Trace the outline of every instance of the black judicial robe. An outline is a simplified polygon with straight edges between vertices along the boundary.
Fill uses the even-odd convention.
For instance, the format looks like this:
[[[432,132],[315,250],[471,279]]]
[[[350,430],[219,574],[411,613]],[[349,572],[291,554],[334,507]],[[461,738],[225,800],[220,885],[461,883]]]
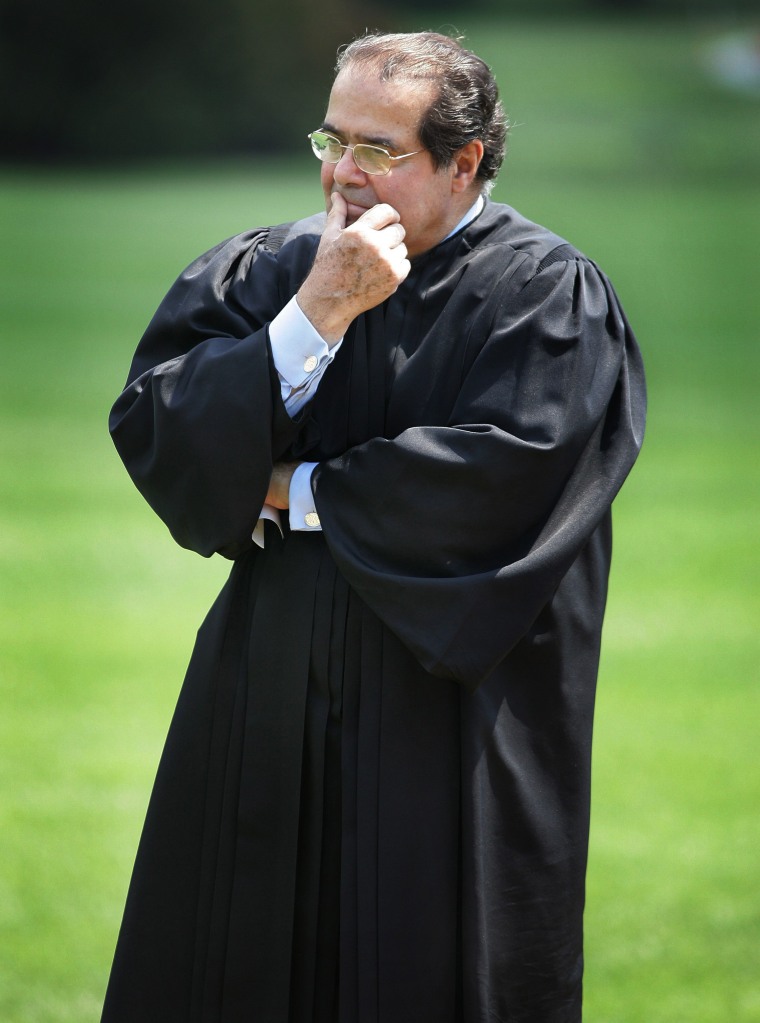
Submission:
[[[292,420],[281,403],[266,327],[297,289],[311,266],[325,216],[235,236],[195,261],[170,290],[139,345],[125,389],[112,410],[111,435],[136,485],[183,548],[233,559],[231,575],[199,632],[160,764],[129,892],[104,1009],[103,1023],[528,1023],[568,1023],[581,1019],[582,920],[588,836],[592,712],[611,549],[610,505],[641,447],[645,399],[640,353],[610,283],[595,265],[559,238],[503,205],[488,203],[474,223],[413,262],[412,273],[392,298],[355,320],[309,407]],[[313,487],[322,533],[268,530],[264,550],[251,537],[276,459],[316,460]]]

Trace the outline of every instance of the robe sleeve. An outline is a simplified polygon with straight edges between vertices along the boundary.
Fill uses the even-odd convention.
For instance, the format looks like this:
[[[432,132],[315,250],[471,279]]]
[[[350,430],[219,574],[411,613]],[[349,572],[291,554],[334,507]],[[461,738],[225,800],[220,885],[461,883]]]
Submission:
[[[290,418],[283,405],[269,346],[267,325],[290,296],[281,292],[275,255],[266,248],[267,231],[255,231],[233,238],[200,257],[179,278],[158,309],[138,347],[125,388],[112,409],[109,424],[114,443],[137,488],[168,527],[176,542],[205,556],[218,552],[233,559],[251,547],[251,536],[268,488],[273,464],[290,447],[298,433],[304,417]]]
[[[549,265],[517,290],[496,295],[491,330],[465,376],[449,421],[442,426],[415,426],[392,439],[376,438],[319,465],[312,476],[315,501],[328,545],[347,580],[430,673],[476,687],[524,635],[606,514],[636,457],[644,434],[645,392],[640,353],[610,283],[590,261],[576,257]]]

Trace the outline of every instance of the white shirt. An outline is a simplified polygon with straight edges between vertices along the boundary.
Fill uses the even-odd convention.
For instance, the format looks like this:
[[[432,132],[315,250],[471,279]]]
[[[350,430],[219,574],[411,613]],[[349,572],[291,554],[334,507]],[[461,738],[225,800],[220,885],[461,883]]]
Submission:
[[[293,417],[313,397],[326,370],[342,344],[342,338],[330,348],[299,307],[294,295],[284,308],[270,323],[269,336],[275,367],[280,379],[282,399],[287,412]],[[291,480],[289,492],[289,523],[292,531],[319,531],[321,527],[311,491],[311,477],[317,462],[303,462],[295,470]],[[281,530],[279,510],[265,503],[251,538],[260,546],[264,547],[264,520],[273,521]],[[465,227],[480,213],[484,205],[483,195],[479,195],[477,200],[444,241]]]

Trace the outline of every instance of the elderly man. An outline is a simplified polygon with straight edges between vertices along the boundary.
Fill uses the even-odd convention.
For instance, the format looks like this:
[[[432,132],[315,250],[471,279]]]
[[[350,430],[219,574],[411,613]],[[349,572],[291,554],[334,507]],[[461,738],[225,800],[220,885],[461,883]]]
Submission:
[[[610,506],[642,443],[645,396],[639,352],[610,284],[596,266],[562,239],[487,198],[502,159],[506,124],[493,77],[484,63],[447,36],[421,34],[361,37],[342,52],[324,121],[309,137],[320,166],[327,214],[234,237],[194,262],[171,289],[144,335],[110,422],[114,441],[136,485],[184,548],[233,559],[232,574],[199,633],[157,777],[132,881],[103,1016],[105,1023],[507,1023],[570,1023],[581,1019],[582,919],[588,832],[592,712],[611,548]]]

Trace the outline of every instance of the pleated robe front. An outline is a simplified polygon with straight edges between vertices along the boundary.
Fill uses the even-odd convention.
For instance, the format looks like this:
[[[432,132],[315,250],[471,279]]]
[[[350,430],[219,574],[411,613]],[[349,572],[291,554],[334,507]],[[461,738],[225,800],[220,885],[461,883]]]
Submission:
[[[138,348],[126,388],[111,412],[112,437],[135,483],[183,547],[234,559],[230,578],[201,628],[162,756],[132,879],[104,1010],[103,1023],[337,1023],[575,1023],[581,1015],[584,880],[587,850],[593,702],[611,549],[610,506],[642,443],[645,396],[639,352],[612,287],[597,268],[558,237],[491,202],[473,224],[414,262],[412,273],[393,298],[356,320],[309,407],[292,420],[282,406],[266,328],[309,272],[324,217],[237,236],[194,262],[167,295]],[[269,522],[263,551],[250,541],[274,461],[284,457],[319,462],[312,485],[324,532],[279,531]]]

